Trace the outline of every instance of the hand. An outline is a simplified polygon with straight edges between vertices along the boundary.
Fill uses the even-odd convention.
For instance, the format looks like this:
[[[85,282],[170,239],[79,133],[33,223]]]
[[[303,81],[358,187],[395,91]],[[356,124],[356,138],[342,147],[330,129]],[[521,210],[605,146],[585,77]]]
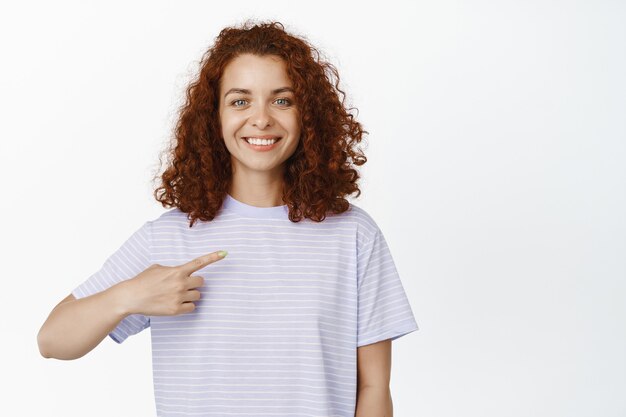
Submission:
[[[204,283],[204,278],[200,276],[192,276],[191,274],[206,266],[222,259],[217,251],[200,257],[178,266],[170,267],[157,264],[152,265],[133,278],[120,283],[121,296],[129,314],[139,314],[150,316],[177,315],[192,312],[195,308],[193,301],[199,300],[201,295],[199,291],[193,288],[202,287]]]

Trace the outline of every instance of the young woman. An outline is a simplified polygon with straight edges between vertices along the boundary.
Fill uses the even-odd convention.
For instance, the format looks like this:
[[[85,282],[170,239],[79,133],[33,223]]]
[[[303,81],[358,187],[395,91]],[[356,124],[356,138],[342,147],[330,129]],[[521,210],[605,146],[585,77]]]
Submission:
[[[357,166],[367,162],[357,146],[365,132],[339,99],[338,74],[332,65],[319,59],[319,52],[303,39],[287,33],[279,22],[223,29],[203,59],[199,76],[189,87],[176,129],[168,164],[154,197],[170,210],[140,226],[107,261],[102,268],[73,290],[52,312],[37,337],[43,356],[71,360],[85,355],[108,335],[118,343],[150,326],[157,416],[301,416],[390,417],[393,411],[390,393],[391,341],[418,329],[383,233],[368,213],[344,198],[359,192]]]

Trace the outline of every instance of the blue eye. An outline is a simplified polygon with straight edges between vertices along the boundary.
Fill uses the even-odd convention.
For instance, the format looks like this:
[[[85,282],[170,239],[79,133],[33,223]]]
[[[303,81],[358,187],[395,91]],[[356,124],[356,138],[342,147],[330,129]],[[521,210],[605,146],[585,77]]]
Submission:
[[[283,100],[285,101],[287,106],[291,104],[291,101],[288,99],[284,98],[280,98],[276,100]]]
[[[230,104],[235,107],[241,107],[241,106],[236,104],[236,103],[241,102],[245,102],[248,100],[242,99],[239,99],[232,101]],[[292,104],[290,99],[284,98],[279,98],[275,100],[277,101],[281,100],[285,101],[284,106],[289,106]]]

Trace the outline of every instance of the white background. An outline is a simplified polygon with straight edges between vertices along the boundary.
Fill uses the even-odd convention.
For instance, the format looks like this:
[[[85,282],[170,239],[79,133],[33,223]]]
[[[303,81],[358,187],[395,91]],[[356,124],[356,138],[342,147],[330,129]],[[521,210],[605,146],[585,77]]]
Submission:
[[[279,20],[292,32],[306,37],[339,69],[342,86],[368,134],[361,197],[351,201],[370,212],[386,236],[420,329],[393,342],[392,393],[395,417],[626,416],[626,48],[626,3],[619,1],[440,1],[386,2],[372,6],[359,2],[198,1],[14,2],[0,7],[0,79],[2,211],[2,288],[0,302],[2,416],[154,416],[149,330],[118,345],[108,337],[85,357],[70,362],[41,357],[35,336],[52,308],[92,273],[140,225],[166,211],[153,199],[151,178],[171,132],[188,81],[221,28],[250,18]]]

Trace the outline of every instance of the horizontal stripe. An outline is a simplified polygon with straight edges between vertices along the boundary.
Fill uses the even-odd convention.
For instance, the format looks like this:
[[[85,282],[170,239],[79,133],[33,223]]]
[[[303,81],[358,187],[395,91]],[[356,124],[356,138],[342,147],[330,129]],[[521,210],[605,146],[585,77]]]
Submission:
[[[352,204],[347,212],[328,215],[322,223],[306,219],[299,222],[289,222],[286,206],[260,208],[244,204],[227,195],[221,211],[211,222],[198,221],[191,229],[186,215],[176,207],[143,224],[104,262],[102,267],[72,291],[76,298],[92,295],[135,276],[153,264],[177,266],[215,250],[228,250],[228,256],[193,273],[204,278],[204,285],[195,289],[202,293],[193,312],[174,316],[149,316],[134,314],[125,317],[109,335],[115,342],[122,343],[129,337],[150,327],[156,415],[161,416],[191,416],[354,417],[357,389],[357,347],[388,339],[394,340],[418,329],[414,316],[383,233],[366,210]]]

